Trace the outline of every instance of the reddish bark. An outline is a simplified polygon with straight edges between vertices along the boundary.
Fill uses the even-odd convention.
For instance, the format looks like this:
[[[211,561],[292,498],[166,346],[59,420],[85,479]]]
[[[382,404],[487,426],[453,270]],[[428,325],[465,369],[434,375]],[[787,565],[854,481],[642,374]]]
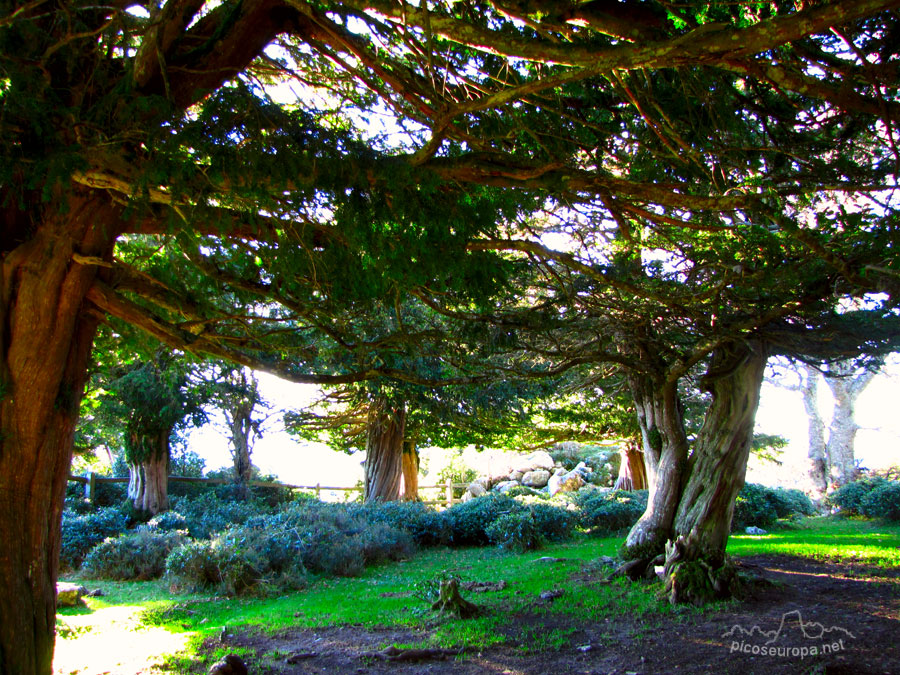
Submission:
[[[402,473],[402,460],[406,413],[404,407],[394,407],[384,401],[375,401],[368,412],[368,420],[365,471],[365,498],[366,502],[381,501],[395,501],[399,499]]]
[[[51,673],[52,663],[61,514],[73,442],[74,428],[98,319],[84,307],[84,298],[99,269],[96,265],[73,262],[73,254],[109,259],[121,213],[104,200],[77,193],[70,196],[67,204],[51,203],[43,215],[6,210],[6,221],[20,236],[15,241],[24,242],[3,251],[0,296],[0,539],[0,575],[6,587],[0,598],[0,673]]]

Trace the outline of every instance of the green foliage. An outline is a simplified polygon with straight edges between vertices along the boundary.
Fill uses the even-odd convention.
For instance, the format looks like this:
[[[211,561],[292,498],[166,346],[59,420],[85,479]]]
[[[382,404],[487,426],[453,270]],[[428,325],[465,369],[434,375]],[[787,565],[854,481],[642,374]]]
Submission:
[[[450,460],[437,474],[437,479],[438,483],[443,484],[449,482],[456,484],[469,484],[479,476],[476,470],[466,465],[461,455],[457,454],[453,454]],[[465,491],[465,487],[453,487],[453,496],[457,499],[461,497]]]
[[[736,498],[732,526],[732,530],[740,530],[750,526],[765,528],[773,526],[777,519],[816,515],[816,509],[809,497],[798,489],[775,488],[753,483],[747,483],[742,488]]]
[[[212,493],[207,493],[195,498],[184,497],[172,499],[171,510],[175,511],[184,516],[190,536],[197,539],[208,538],[227,529],[231,525],[242,524],[254,516],[271,513],[272,509],[265,504],[257,501],[244,501],[222,500]]]
[[[442,545],[448,543],[451,535],[448,521],[443,515],[426,505],[419,502],[384,502],[360,506],[360,511],[365,519],[372,523],[382,523],[396,529],[402,529],[408,533],[419,546],[429,546]]]
[[[102,542],[108,537],[114,537],[124,532],[128,523],[127,517],[118,509],[113,507],[105,507],[83,515],[78,515],[67,512],[63,512],[61,541],[60,564],[62,569],[77,569],[86,555],[93,547]]]
[[[771,527],[777,519],[778,515],[773,502],[770,498],[771,488],[759,484],[747,483],[741,489],[736,498],[732,524],[732,530],[742,530],[749,526],[764,528]]]
[[[842,486],[828,496],[828,502],[839,509],[841,513],[848,515],[862,515],[864,502],[871,492],[883,485],[887,481],[883,478],[877,476],[873,477],[865,477]]]
[[[767,496],[776,513],[778,518],[789,518],[797,516],[811,516],[816,515],[817,511],[814,504],[807,494],[800,490],[777,487],[770,490]]]
[[[107,539],[93,548],[84,559],[82,571],[89,578],[116,580],[145,580],[159,578],[165,571],[167,557],[173,549],[185,543],[185,536],[177,532],[168,532],[142,528],[133,533]]]
[[[164,532],[183,531],[189,531],[189,525],[186,517],[175,511],[169,510],[156,515],[148,521],[147,528],[152,531]]]
[[[576,511],[560,506],[536,502],[528,505],[528,511],[541,534],[547,541],[558,542],[570,539],[579,520],[579,516]]]
[[[175,585],[184,589],[214,588],[227,593],[264,592],[302,586],[308,573],[342,576],[356,576],[369,564],[408,557],[414,549],[413,539],[406,531],[393,528],[385,523],[373,523],[365,520],[360,510],[343,505],[307,501],[293,505],[275,514],[254,517],[241,526],[232,527],[207,542],[194,542],[172,552],[167,563],[167,572]]]
[[[538,549],[544,544],[545,540],[532,512],[528,510],[523,510],[501,515],[486,528],[485,533],[489,541],[506,550],[521,552]]]
[[[490,541],[486,531],[493,522],[504,515],[522,510],[526,508],[510,497],[493,493],[455,505],[441,513],[449,525],[451,544],[455,546],[484,545]]]
[[[861,505],[861,514],[873,518],[881,518],[894,521],[900,521],[900,481],[886,481],[874,487],[864,498]]]
[[[632,491],[581,490],[575,497],[575,502],[581,510],[580,520],[582,527],[597,533],[605,534],[617,532],[630,527],[640,518],[646,508],[647,500],[647,491]]]

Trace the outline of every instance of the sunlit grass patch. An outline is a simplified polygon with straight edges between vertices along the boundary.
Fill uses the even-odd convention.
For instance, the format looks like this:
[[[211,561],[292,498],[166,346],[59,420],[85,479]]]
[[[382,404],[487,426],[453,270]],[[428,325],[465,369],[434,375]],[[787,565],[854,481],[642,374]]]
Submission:
[[[831,517],[808,518],[805,527],[799,529],[769,532],[765,535],[733,535],[729,541],[728,552],[735,556],[756,555],[793,555],[822,560],[845,562],[857,562],[889,568],[900,567],[900,525],[869,521]]]

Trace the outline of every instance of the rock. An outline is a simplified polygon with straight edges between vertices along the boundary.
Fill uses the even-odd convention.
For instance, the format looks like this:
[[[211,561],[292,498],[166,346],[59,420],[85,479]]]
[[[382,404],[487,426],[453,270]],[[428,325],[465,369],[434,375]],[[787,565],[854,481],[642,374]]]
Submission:
[[[510,480],[502,481],[496,485],[493,490],[504,494],[514,487],[521,485],[518,481]]]
[[[610,556],[602,556],[597,559],[597,564],[604,566],[613,566],[617,564],[617,560]]]
[[[763,535],[767,534],[767,531],[755,526],[748,526],[745,530],[746,533],[752,535]]]
[[[548,485],[550,494],[554,495],[560,492],[575,492],[585,484],[585,480],[581,473],[574,471],[566,473],[564,470],[558,470],[554,475],[549,478]]]
[[[526,472],[521,479],[521,483],[526,486],[534,488],[541,488],[547,485],[550,477],[550,472],[542,469]]]
[[[561,589],[553,589],[555,590],[545,591],[540,594],[540,598],[543,600],[553,600],[562,596],[565,592]]]
[[[465,501],[482,496],[486,493],[486,489],[480,482],[472,482],[467,488],[462,497],[462,501]]]
[[[81,600],[81,598],[87,594],[87,589],[83,586],[66,582],[57,582],[57,606],[76,606]]]
[[[521,482],[524,475],[523,471],[515,471],[511,472],[506,480],[518,482]]]
[[[101,589],[97,588],[85,594],[85,597],[102,597],[105,595],[103,591]]]
[[[514,465],[514,470],[524,473],[541,469],[551,471],[555,464],[551,456],[545,451],[535,451],[517,461]]]
[[[471,484],[477,484],[481,486],[485,491],[489,490],[491,486],[491,479],[486,476],[482,476],[475,479]]]
[[[235,654],[230,654],[225,656],[222,660],[212,665],[208,671],[208,675],[248,675],[248,671],[246,666],[242,660]]]

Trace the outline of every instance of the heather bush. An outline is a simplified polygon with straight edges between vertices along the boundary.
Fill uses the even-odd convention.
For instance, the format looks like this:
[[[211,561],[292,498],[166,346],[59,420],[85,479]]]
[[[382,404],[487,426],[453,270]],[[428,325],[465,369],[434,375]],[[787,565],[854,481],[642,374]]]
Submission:
[[[107,539],[93,548],[86,556],[82,565],[82,569],[85,575],[92,578],[114,580],[145,580],[159,578],[165,571],[167,557],[172,550],[186,541],[184,535],[174,532],[155,531],[143,528],[133,533]]]
[[[862,478],[842,486],[829,495],[828,502],[839,509],[844,515],[863,515],[863,503],[871,492],[888,482],[883,478],[878,476]]]
[[[460,504],[456,504],[441,513],[450,530],[450,543],[455,546],[478,545],[484,545],[490,542],[487,532],[488,527],[501,516],[523,510],[524,506],[507,496],[494,493],[489,494]]]
[[[894,521],[900,521],[900,481],[884,481],[872,489],[863,499],[861,509],[863,515],[874,518],[882,518]]]
[[[741,489],[736,498],[732,522],[732,530],[742,530],[750,526],[765,528],[772,526],[779,516],[769,494],[773,491],[765,486],[753,483],[747,483]]]
[[[576,495],[575,502],[581,512],[581,526],[595,533],[609,534],[631,527],[638,520],[645,510],[647,502],[647,491],[621,491],[583,490]]]
[[[60,563],[62,569],[77,569],[86,555],[93,547],[102,542],[108,537],[114,537],[125,532],[128,523],[126,515],[116,508],[112,507],[106,507],[81,515],[75,514],[67,511],[63,513],[62,523]]]
[[[522,552],[538,549],[544,544],[545,539],[532,511],[526,509],[501,515],[490,523],[485,532],[488,540],[506,550]]]
[[[363,518],[372,523],[383,523],[393,528],[406,530],[418,546],[430,546],[446,544],[450,539],[450,531],[449,522],[439,513],[432,508],[419,502],[385,502],[363,505],[358,507]]]

